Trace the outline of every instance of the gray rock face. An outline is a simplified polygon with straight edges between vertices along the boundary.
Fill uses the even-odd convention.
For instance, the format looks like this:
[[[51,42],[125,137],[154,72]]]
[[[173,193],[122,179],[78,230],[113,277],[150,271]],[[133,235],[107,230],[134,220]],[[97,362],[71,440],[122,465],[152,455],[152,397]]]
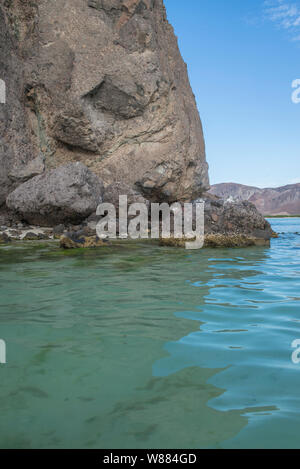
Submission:
[[[257,210],[255,206],[248,202],[233,202],[225,201],[211,194],[207,193],[202,198],[205,202],[204,247],[215,248],[241,248],[257,246],[269,247],[271,238],[279,236],[273,231],[271,226]],[[160,245],[174,247],[185,247],[187,239],[179,239],[174,236],[169,239],[161,237]],[[196,218],[194,218],[193,229],[196,229]],[[192,204],[196,205],[199,200],[195,200]]]
[[[101,203],[104,189],[103,184],[98,177],[81,163],[72,163],[47,172],[42,175],[33,178],[19,186],[16,190],[9,195],[7,199],[7,206],[16,213],[24,220],[29,223],[44,226],[54,226],[58,224],[67,222],[76,223],[83,220],[96,211],[97,206]]]
[[[6,195],[20,183],[35,175],[41,160],[47,171],[69,162],[81,161],[102,179],[106,185],[121,181],[151,200],[191,200],[201,195],[209,185],[202,126],[188,78],[186,67],[181,57],[173,30],[166,18],[163,0],[11,0],[0,3],[0,76],[9,84],[8,105],[1,107],[0,148],[1,179],[0,204],[5,200]]]
[[[24,100],[24,90],[25,86],[24,77],[23,53],[20,40],[23,39],[23,34],[17,30],[17,26],[16,19],[13,13],[14,7],[5,8],[5,4],[10,2],[1,2],[0,11],[0,79],[5,81],[6,87],[6,104],[0,103],[0,207],[4,204],[8,193],[22,180],[23,174],[19,179],[19,172],[28,172],[27,166],[29,161],[35,158],[31,155],[39,153],[33,147],[33,141],[31,140],[30,131],[26,121],[27,115]],[[27,6],[23,1],[22,10],[22,16],[26,15]],[[11,173],[15,174],[13,178],[9,177]]]
[[[211,234],[234,235],[243,235],[259,239],[268,240],[272,237],[273,231],[268,221],[261,215],[253,204],[247,201],[237,202],[228,202],[208,194],[205,197],[205,234]]]
[[[143,203],[149,206],[149,201],[136,191],[135,192],[132,188],[121,182],[115,182],[105,188],[105,191],[103,199],[103,203],[109,203],[113,204],[117,209],[119,205],[119,197],[126,195],[127,197],[127,201],[129,205],[135,203]]]

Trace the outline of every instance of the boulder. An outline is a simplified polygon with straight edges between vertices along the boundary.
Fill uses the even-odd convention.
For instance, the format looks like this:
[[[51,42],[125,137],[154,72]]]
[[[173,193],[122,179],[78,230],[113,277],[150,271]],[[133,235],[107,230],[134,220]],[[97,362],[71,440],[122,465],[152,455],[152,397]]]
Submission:
[[[273,234],[274,233],[269,222],[265,219],[252,203],[245,201],[241,202],[235,201],[225,201],[222,199],[211,197],[209,194],[204,197],[205,203],[205,234],[234,235],[244,235],[251,238],[269,241]]]
[[[35,177],[24,183],[9,195],[6,202],[8,207],[13,210],[25,221],[32,224],[44,226],[53,226],[68,222],[76,224],[80,222],[96,211],[97,206],[101,203],[104,190],[103,184],[100,179],[81,163],[70,163]]]
[[[50,239],[50,236],[45,233],[37,232],[39,233],[31,232],[27,232],[21,239],[24,241],[31,241],[42,240],[46,240]]]
[[[0,244],[6,244],[10,242],[11,240],[9,236],[6,233],[2,232],[4,233],[0,233]]]
[[[245,202],[226,201],[210,194],[205,194],[202,200],[205,200],[204,223],[205,240],[204,247],[227,247],[225,248],[259,246],[270,246],[270,238],[274,238],[277,236],[272,229],[270,224],[258,211],[252,203],[244,201]],[[177,239],[171,236],[171,239],[161,239],[160,244],[165,246],[178,247],[185,247],[186,239]],[[193,201],[194,207],[200,200]],[[193,230],[197,227],[193,222]]]

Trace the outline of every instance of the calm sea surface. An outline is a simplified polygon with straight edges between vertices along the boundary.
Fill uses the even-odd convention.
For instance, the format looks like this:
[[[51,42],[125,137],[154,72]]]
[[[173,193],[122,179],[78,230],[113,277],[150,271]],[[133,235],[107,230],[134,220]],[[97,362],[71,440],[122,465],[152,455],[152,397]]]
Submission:
[[[54,244],[21,244],[0,248],[0,338],[7,342],[7,365],[0,365],[0,448],[7,448],[252,448],[269,447],[300,448],[300,365],[292,362],[292,342],[300,337],[300,218],[272,220],[273,228],[282,234],[272,241],[272,249],[262,248],[188,251],[147,244],[127,244],[96,250],[63,252]]]

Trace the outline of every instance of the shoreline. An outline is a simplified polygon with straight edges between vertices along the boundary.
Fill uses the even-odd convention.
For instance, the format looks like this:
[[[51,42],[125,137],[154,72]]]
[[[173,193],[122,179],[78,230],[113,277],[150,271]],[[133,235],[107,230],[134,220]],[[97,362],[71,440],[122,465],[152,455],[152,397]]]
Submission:
[[[257,211],[253,205],[246,202],[239,204],[225,202],[221,200],[213,200],[207,199],[205,204],[204,215],[205,236],[204,247],[228,248],[258,246],[270,247],[270,239],[279,237],[272,229],[270,223]],[[119,240],[119,229],[120,219],[116,219],[118,228],[111,238],[103,240],[98,237],[96,231],[98,216],[92,214],[89,218],[77,224],[70,223],[46,226],[31,224],[16,219],[8,220],[0,225],[0,244],[6,244],[12,242],[58,240],[61,248],[65,249],[88,248],[99,248]],[[187,242],[193,243],[195,239],[188,239],[183,236],[174,236],[174,225],[171,229],[171,236],[165,239],[162,235],[163,231],[163,224],[153,240],[159,241],[160,245],[184,248]],[[151,240],[150,220],[149,219],[148,232],[144,240]],[[195,225],[192,231],[196,236]]]
[[[34,229],[25,230],[18,236],[9,234],[10,229],[5,232],[0,232],[0,247],[26,244],[55,242],[62,250],[83,249],[94,249],[106,247],[112,247],[121,244],[123,245],[135,243],[153,243],[162,247],[168,247],[184,249],[186,242],[193,240],[184,237],[180,239],[172,237],[167,239],[166,238],[154,239],[123,239],[119,238],[115,239],[101,240],[95,235],[91,236],[74,237],[71,233],[67,233],[61,236],[56,235],[51,229],[34,228]],[[232,233],[230,234],[206,234],[203,249],[208,248],[227,248],[270,247],[271,243],[269,239],[257,238],[241,234]],[[278,234],[275,232],[272,238],[278,238]]]

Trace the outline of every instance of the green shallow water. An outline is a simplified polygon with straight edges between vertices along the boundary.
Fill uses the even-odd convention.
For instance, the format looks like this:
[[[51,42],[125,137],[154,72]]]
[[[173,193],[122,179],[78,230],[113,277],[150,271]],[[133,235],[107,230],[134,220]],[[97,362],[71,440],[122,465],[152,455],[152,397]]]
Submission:
[[[272,240],[272,248],[186,251],[146,244],[126,244],[98,250],[63,252],[54,244],[22,244],[0,248],[0,337],[7,343],[7,365],[0,365],[0,448],[197,448],[300,447],[300,365],[293,364],[291,343],[300,336],[300,234],[300,219],[271,220],[275,230],[283,233],[278,240]]]

